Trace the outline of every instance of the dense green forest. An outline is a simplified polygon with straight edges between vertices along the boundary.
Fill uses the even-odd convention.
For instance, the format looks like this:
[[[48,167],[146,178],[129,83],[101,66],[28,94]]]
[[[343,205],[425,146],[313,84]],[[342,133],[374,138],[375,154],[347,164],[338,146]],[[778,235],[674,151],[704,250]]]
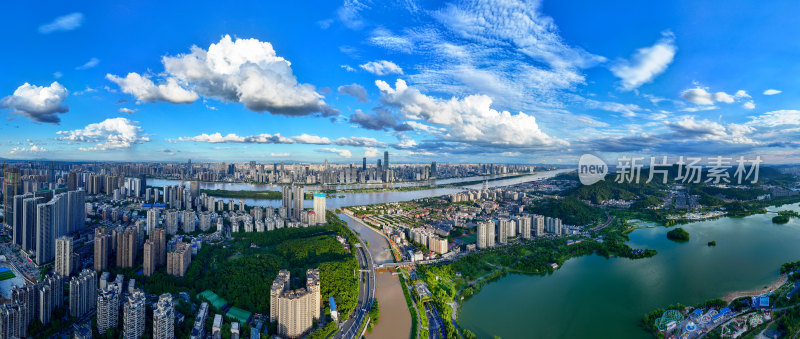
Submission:
[[[682,228],[679,227],[667,232],[667,238],[672,240],[683,241],[688,241],[690,238],[690,234]]]
[[[560,218],[565,224],[574,225],[585,225],[606,220],[605,213],[599,208],[590,206],[574,197],[568,197],[563,199],[551,199],[543,200],[539,203],[533,206],[528,206],[528,212],[547,216]]]

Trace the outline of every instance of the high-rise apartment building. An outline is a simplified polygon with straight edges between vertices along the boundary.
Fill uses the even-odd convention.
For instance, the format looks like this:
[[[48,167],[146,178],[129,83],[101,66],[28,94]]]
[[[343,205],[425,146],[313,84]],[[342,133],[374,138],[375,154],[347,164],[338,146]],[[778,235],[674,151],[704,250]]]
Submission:
[[[532,228],[531,225],[532,221],[531,216],[527,215],[525,215],[518,218],[518,222],[520,230],[521,235],[523,239],[531,239],[532,237],[532,231],[531,233]]]
[[[138,248],[137,244],[138,236],[135,226],[128,226],[123,232],[117,233],[116,244],[117,242],[116,265],[120,267],[132,267],[135,265]]]
[[[155,229],[151,229],[149,239],[153,240],[155,248],[154,252],[155,256],[156,268],[166,265],[166,257],[167,247],[166,236],[167,238],[166,231],[162,228],[157,228]]]
[[[152,208],[147,211],[147,227],[148,233],[158,227],[159,219],[159,209],[155,208]]]
[[[104,227],[98,227],[95,229],[94,244],[94,268],[97,273],[108,269],[108,262],[111,251],[111,236],[107,233],[107,229]]]
[[[498,219],[498,244],[504,245],[508,243],[508,239],[510,235],[511,231],[511,225],[512,225],[510,220],[505,218]]]
[[[305,334],[310,329],[314,321],[319,319],[321,302],[319,272],[317,269],[311,269],[307,271],[306,288],[302,288],[295,290],[289,290],[290,273],[286,270],[281,270],[272,284],[270,298],[271,309],[270,319],[278,322],[278,334],[283,337],[290,338],[297,338]]]
[[[155,243],[152,239],[148,239],[143,246],[143,275],[149,277],[154,273],[156,269],[156,253],[157,249]]]
[[[182,229],[184,233],[191,233],[195,231],[195,212],[192,210],[187,210],[182,212]]]
[[[191,262],[191,244],[178,242],[171,251],[167,253],[167,273],[174,276],[183,277],[185,274]]]
[[[85,228],[85,203],[86,191],[82,190],[75,190],[67,192],[68,217],[68,233],[76,232]]]
[[[27,330],[28,324],[26,321],[25,315],[27,311],[27,305],[12,303],[7,303],[0,306],[0,338],[23,338],[27,336]]]
[[[23,247],[24,237],[23,238],[24,230],[24,200],[34,197],[32,194],[26,194],[24,195],[17,195],[13,197],[13,215],[8,218],[13,218],[12,229],[12,239],[13,243]]]
[[[495,246],[495,226],[493,222],[489,221],[478,221],[478,237],[477,246],[479,249],[490,248]]]
[[[532,227],[535,231],[535,235],[536,237],[540,237],[544,236],[545,223],[545,219],[544,216],[540,215],[534,215],[532,220],[533,224]]]
[[[172,297],[169,293],[165,293],[159,296],[159,299],[153,310],[153,339],[175,339],[174,328],[174,322],[175,318]]]
[[[31,197],[23,200],[22,209],[23,207],[22,222],[22,243],[21,245],[23,250],[32,251],[36,250],[36,242],[37,212],[37,206],[45,201],[43,197]]]
[[[283,187],[282,185],[282,207],[286,210],[288,214],[291,214],[292,206],[292,187],[288,185],[284,185]]]
[[[96,307],[97,295],[97,274],[94,270],[84,269],[81,273],[70,280],[69,287],[70,292],[69,301],[70,316],[77,318],[82,316]]]
[[[313,203],[315,216],[316,220],[315,224],[322,224],[326,223],[326,195],[323,193],[313,193]]]
[[[165,213],[165,223],[164,227],[168,235],[173,235],[177,234],[178,228],[178,210],[167,210]]]
[[[145,299],[145,295],[140,289],[135,289],[128,297],[123,309],[123,327],[122,338],[127,339],[137,339],[142,337],[145,331],[145,310],[146,306]]]
[[[55,212],[56,204],[52,201],[47,203],[43,203],[36,206],[36,239],[35,243],[36,255],[36,264],[41,265],[47,263],[53,260],[54,256],[54,231]]]
[[[97,326],[99,334],[104,334],[108,329],[117,328],[119,320],[119,309],[120,311],[119,302],[119,288],[115,286],[108,286],[100,291],[97,298]]]
[[[293,187],[293,214],[292,214],[295,219],[300,220],[302,211],[304,210],[304,190],[303,186],[298,185]]]
[[[54,271],[59,274],[65,277],[69,277],[74,269],[72,266],[73,262],[73,239],[67,236],[63,236],[56,239],[55,244],[55,260]]]

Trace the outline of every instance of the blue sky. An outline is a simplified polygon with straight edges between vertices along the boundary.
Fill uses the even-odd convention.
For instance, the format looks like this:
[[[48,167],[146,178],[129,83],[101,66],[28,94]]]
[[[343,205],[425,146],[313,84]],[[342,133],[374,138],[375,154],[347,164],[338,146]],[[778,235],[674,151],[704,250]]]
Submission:
[[[533,1],[378,1],[351,0],[342,2],[197,2],[190,5],[141,1],[133,5],[99,2],[39,4],[15,2],[0,14],[7,52],[1,53],[0,102],[0,157],[12,159],[207,161],[307,161],[358,162],[363,155],[374,159],[386,149],[399,161],[416,162],[442,161],[465,162],[572,163],[585,152],[609,159],[623,154],[650,155],[762,156],[766,162],[797,162],[800,109],[797,105],[800,64],[800,42],[795,18],[800,9],[798,1],[749,2]]]

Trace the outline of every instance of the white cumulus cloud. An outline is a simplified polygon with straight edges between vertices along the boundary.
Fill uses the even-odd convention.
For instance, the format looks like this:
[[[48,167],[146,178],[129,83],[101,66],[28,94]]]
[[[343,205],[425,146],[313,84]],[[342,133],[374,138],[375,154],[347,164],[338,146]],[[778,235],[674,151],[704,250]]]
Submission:
[[[322,148],[317,150],[317,151],[324,152],[328,152],[337,154],[341,157],[348,158],[352,157],[352,154],[350,150],[333,148]]]
[[[492,99],[484,95],[473,95],[460,99],[454,97],[448,100],[437,99],[423,94],[416,88],[407,86],[405,81],[398,79],[394,88],[382,80],[375,81],[381,92],[381,103],[387,106],[396,108],[409,120],[421,120],[430,124],[438,125],[448,129],[441,135],[445,140],[500,145],[535,146],[547,146],[567,143],[541,132],[534,116],[523,113],[513,114],[507,111],[499,111],[491,108]]]
[[[133,94],[139,101],[150,101],[159,100],[177,103],[194,102],[200,95],[228,102],[239,102],[252,111],[294,116],[321,113],[326,116],[338,114],[338,110],[329,107],[313,85],[299,83],[294,75],[289,61],[277,55],[271,44],[254,39],[233,39],[226,34],[219,42],[211,44],[207,50],[192,45],[190,53],[161,57],[165,69],[160,86],[154,84],[151,80],[136,73],[131,73],[123,79],[113,75],[106,76],[119,85],[125,93]],[[164,93],[168,89],[172,93]]]
[[[123,107],[119,109],[119,112],[123,113],[130,114],[136,113],[137,110],[135,109],[131,109]]]
[[[403,74],[403,69],[391,61],[383,60],[374,61],[368,62],[359,66],[360,67],[370,73],[380,76],[391,74]]]
[[[24,115],[37,122],[52,123],[57,124],[61,121],[57,114],[69,112],[69,107],[63,104],[69,92],[69,91],[56,81],[47,86],[37,86],[26,83],[16,89],[13,94],[0,100],[0,108],[9,109],[18,114]]]
[[[163,101],[178,104],[191,104],[199,98],[197,94],[182,87],[175,78],[167,78],[163,83],[157,84],[147,77],[132,72],[123,78],[107,73],[106,78],[119,86],[123,92],[133,95],[140,101],[152,102],[159,101]]]
[[[365,148],[364,151],[364,157],[373,157],[378,156],[379,152],[378,149],[374,148]]]
[[[768,89],[763,92],[764,95],[774,95],[782,93],[782,91],[774,89]]]
[[[611,67],[611,70],[614,75],[621,79],[620,88],[626,91],[634,90],[646,83],[650,82],[658,75],[664,72],[674,59],[677,49],[674,36],[672,33],[667,32],[657,43],[652,46],[639,49],[630,60],[624,60]]]
[[[58,131],[59,136],[56,140],[67,141],[73,143],[93,143],[95,146],[87,147],[78,148],[83,151],[98,151],[129,148],[133,145],[151,141],[148,137],[144,135],[143,129],[134,121],[121,117],[119,118],[110,118],[98,123],[89,124],[85,128],[68,131]]]

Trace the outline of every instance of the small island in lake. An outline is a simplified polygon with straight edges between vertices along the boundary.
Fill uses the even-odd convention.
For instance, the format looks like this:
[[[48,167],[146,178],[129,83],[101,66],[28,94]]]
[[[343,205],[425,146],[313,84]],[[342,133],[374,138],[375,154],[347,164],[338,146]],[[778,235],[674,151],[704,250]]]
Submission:
[[[716,241],[714,240],[711,241],[706,244],[709,246],[716,246]]]
[[[677,228],[668,232],[667,233],[667,238],[672,240],[679,241],[687,241],[691,238],[688,232],[681,228]]]

